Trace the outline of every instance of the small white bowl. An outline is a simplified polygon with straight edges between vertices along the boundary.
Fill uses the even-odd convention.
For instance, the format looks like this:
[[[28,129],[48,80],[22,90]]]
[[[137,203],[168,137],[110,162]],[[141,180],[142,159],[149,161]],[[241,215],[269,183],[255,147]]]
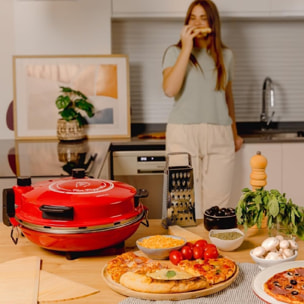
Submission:
[[[242,244],[244,240],[245,235],[244,234],[240,229],[236,228],[233,228],[229,229],[213,229],[209,231],[209,238],[212,243],[217,246],[218,249],[225,251],[232,251],[240,247]],[[228,233],[230,232],[237,232],[241,234],[239,238],[231,240],[225,240],[212,236],[218,233]]]
[[[286,262],[293,261],[297,258],[298,252],[299,251],[295,251],[295,254],[292,256],[288,258],[276,260],[271,260],[263,258],[258,257],[253,255],[252,253],[254,249],[253,248],[250,252],[250,255],[254,262],[259,265],[259,268],[262,269],[275,265],[280,264]]]
[[[182,240],[183,242],[181,245],[173,247],[163,248],[150,248],[144,247],[139,244],[140,243],[145,239],[149,238],[151,236],[141,238],[136,241],[136,244],[139,250],[140,250],[146,255],[150,258],[153,259],[161,260],[162,259],[168,259],[169,257],[170,252],[173,250],[178,250],[182,248],[186,243],[187,242],[186,239],[183,238],[178,236],[168,235],[164,235],[167,237],[178,240]]]

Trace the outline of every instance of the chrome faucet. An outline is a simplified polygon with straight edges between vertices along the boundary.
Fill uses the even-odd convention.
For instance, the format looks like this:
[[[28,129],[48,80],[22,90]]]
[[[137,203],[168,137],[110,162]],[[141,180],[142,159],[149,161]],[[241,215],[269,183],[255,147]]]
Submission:
[[[272,120],[275,113],[274,109],[271,114],[272,115],[268,115],[269,110],[269,106],[272,110],[274,107],[274,89],[272,80],[270,77],[266,77],[263,84],[262,101],[262,111],[260,117],[260,121],[267,124],[265,125],[269,126]],[[269,101],[268,107],[267,105],[267,101]]]

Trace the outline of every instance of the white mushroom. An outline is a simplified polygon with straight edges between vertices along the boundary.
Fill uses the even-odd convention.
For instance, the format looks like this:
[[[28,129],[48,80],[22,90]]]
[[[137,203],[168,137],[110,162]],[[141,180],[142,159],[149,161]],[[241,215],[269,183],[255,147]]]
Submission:
[[[296,250],[298,249],[298,245],[296,241],[294,240],[289,240],[290,246],[291,249]]]
[[[266,255],[265,259],[268,260],[279,260],[284,258],[280,255],[280,253],[279,252],[270,252]]]
[[[281,249],[286,249],[290,247],[290,244],[288,240],[281,240],[279,245]]]
[[[262,244],[262,247],[264,247],[266,251],[276,251],[280,241],[275,237],[270,237],[266,239],[265,239]]]
[[[282,253],[284,258],[288,258],[294,255],[294,251],[291,249],[288,248],[284,249]]]
[[[284,237],[281,235],[277,235],[276,238],[280,241],[284,240]]]
[[[260,246],[259,246],[255,248],[254,248],[252,252],[253,255],[257,257],[263,257],[266,253],[266,251],[264,247]]]

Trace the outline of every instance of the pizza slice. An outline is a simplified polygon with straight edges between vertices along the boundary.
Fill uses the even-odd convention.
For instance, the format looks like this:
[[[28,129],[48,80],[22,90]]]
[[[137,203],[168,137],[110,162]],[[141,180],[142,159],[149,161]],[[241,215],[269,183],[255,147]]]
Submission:
[[[152,260],[144,256],[139,256],[132,252],[128,252],[123,254],[119,255],[111,260],[109,262],[106,269],[107,272],[115,282],[119,282],[122,275],[127,272],[134,272],[143,274],[155,271],[163,268],[167,268],[167,266],[160,263]]]
[[[181,269],[194,275],[199,275],[204,276],[211,285],[217,284],[225,281],[229,279],[233,276],[236,271],[236,266],[235,262],[229,259],[225,258],[215,258],[217,259],[201,260],[203,259],[193,260],[182,260],[178,265]]]

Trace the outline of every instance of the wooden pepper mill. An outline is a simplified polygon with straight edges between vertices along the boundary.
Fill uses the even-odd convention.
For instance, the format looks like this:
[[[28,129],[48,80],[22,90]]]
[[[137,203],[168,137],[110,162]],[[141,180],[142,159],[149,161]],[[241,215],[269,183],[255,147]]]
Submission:
[[[257,189],[259,189],[266,186],[267,182],[267,175],[265,171],[267,164],[267,159],[262,155],[260,151],[257,151],[256,155],[252,156],[250,160],[250,165],[252,169],[252,171],[250,175],[250,182],[253,191]]]

